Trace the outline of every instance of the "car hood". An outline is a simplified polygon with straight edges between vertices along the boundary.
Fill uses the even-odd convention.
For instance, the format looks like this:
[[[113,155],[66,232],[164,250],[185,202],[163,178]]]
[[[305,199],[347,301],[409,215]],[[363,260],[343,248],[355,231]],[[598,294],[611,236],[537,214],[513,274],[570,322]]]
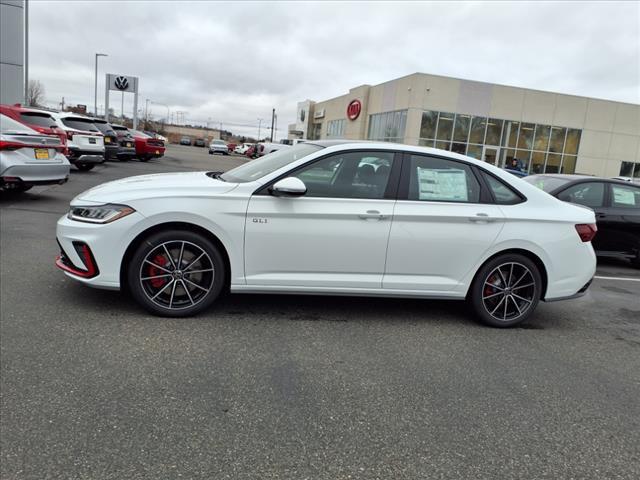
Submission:
[[[207,172],[186,172],[180,173],[151,174],[131,177],[102,184],[85,191],[77,196],[72,201],[70,205],[116,203],[125,203],[132,200],[155,198],[188,197],[204,196],[208,197],[226,193],[237,187],[238,183],[230,183],[215,179],[207,175]]]

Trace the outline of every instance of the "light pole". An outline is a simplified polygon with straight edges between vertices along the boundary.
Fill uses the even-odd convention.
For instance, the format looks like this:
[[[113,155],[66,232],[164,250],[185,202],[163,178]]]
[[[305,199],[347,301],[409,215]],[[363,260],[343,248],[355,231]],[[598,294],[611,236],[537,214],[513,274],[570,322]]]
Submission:
[[[109,55],[101,53],[96,53],[95,56],[95,67],[94,88],[94,116],[98,117],[97,106],[97,84],[98,64],[98,57],[103,56],[105,57]]]
[[[259,121],[258,132],[258,139],[257,137],[258,143],[260,140],[260,134],[261,128],[261,124],[263,120],[262,118],[258,118],[257,120]]]

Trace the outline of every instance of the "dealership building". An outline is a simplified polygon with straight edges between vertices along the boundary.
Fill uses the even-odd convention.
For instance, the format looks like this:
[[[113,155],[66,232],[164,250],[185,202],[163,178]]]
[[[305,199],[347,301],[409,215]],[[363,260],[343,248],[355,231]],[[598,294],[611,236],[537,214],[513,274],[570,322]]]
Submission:
[[[320,102],[309,100],[298,103],[296,123],[289,125],[289,138],[374,140],[426,146],[457,152],[501,166],[516,159],[520,167],[530,173],[579,173],[611,177],[616,176],[640,177],[640,105],[466,80],[420,73],[410,75],[374,86],[364,85],[350,89],[348,94]]]

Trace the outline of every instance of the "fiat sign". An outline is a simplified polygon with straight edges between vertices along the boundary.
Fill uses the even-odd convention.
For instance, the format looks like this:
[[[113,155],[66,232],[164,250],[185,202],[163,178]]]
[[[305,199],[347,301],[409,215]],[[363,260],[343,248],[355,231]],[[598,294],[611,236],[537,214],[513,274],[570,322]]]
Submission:
[[[351,121],[355,120],[359,117],[361,110],[362,106],[360,101],[356,99],[357,100],[352,100],[349,104],[347,108],[347,116]]]

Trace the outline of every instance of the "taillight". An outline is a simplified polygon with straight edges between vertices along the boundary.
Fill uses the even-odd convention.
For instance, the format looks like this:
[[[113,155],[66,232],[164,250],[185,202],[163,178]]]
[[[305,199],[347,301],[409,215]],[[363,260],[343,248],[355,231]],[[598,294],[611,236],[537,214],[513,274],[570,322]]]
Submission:
[[[67,131],[66,134],[68,140],[73,140],[73,135],[77,132],[71,131]]]
[[[597,232],[597,228],[596,224],[575,224],[575,228],[582,242],[590,242],[595,236]]]
[[[4,141],[0,140],[0,150],[7,150],[11,151],[19,149],[28,146],[24,144],[19,142],[12,142]]]

